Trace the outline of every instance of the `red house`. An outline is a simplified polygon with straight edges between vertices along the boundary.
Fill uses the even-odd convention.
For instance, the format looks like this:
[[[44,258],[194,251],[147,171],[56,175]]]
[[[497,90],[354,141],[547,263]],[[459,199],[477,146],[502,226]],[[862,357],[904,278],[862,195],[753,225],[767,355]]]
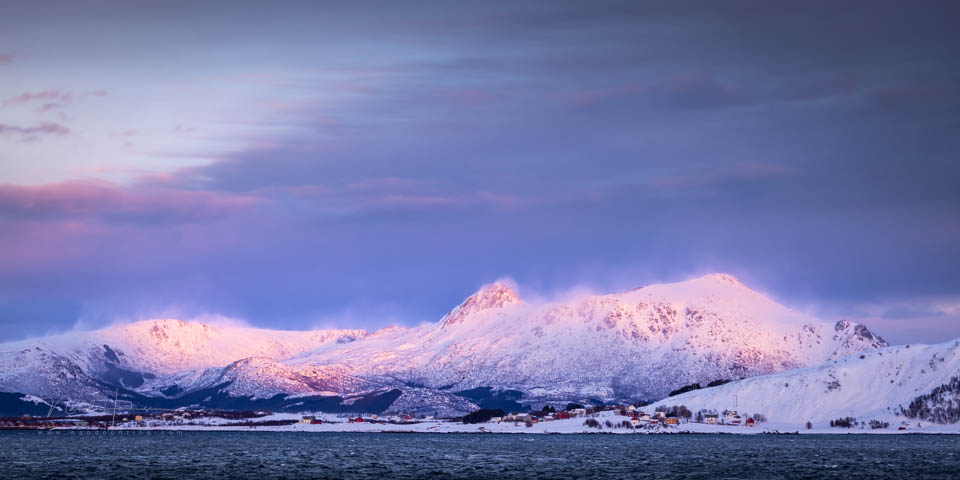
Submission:
[[[755,423],[756,423],[754,418],[748,418],[746,421],[746,426],[749,427],[755,427]]]

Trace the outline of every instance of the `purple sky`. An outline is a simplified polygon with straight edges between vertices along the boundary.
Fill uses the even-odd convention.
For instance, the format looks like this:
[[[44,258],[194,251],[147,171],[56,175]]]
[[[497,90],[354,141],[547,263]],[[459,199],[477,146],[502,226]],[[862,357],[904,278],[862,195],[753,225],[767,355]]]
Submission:
[[[960,336],[960,31],[958,2],[770,2],[276,2],[222,2],[33,1],[4,4],[0,27],[0,340],[158,316],[221,315],[275,328],[376,327],[434,321],[479,286],[504,276],[516,280],[523,294],[549,296],[578,286],[606,292],[715,271],[727,272],[789,306],[822,316],[863,321],[893,342],[938,341]]]

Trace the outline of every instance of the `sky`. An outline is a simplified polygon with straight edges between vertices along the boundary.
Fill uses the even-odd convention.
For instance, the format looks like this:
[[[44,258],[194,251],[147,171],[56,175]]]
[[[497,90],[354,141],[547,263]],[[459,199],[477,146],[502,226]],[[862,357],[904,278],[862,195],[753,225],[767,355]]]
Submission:
[[[832,320],[860,320],[893,343],[945,341],[960,336],[960,10],[956,1],[439,2],[39,1],[4,3],[0,24],[0,341],[148,318],[222,316],[270,328],[369,328],[434,321],[480,286],[505,277],[515,282],[523,295],[558,296],[574,289],[610,292],[723,271],[788,306]]]

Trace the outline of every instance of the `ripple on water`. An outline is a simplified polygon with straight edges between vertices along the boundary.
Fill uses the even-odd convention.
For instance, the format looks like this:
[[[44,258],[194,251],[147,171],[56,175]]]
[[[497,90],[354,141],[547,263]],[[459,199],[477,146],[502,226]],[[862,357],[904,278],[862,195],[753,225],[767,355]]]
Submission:
[[[177,435],[54,435],[31,432],[0,432],[0,463],[5,478],[166,478],[178,480],[216,476],[235,478],[365,478],[382,480],[388,478],[613,478],[636,477],[677,478],[835,478],[850,479],[884,477],[920,479],[960,477],[960,437],[941,435],[860,435],[746,436],[686,435],[682,436],[405,434],[339,433],[187,432]]]

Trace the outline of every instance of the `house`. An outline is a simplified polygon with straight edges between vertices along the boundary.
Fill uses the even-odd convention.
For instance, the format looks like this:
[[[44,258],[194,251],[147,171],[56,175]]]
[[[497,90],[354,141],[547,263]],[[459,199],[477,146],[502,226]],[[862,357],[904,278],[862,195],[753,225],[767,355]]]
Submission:
[[[649,414],[642,412],[640,412],[637,418],[642,421],[648,421],[652,418],[651,417]]]
[[[715,413],[708,413],[703,415],[704,421],[704,423],[708,424],[715,425],[719,423],[719,415]]]
[[[755,427],[756,422],[754,418],[747,418],[745,425],[748,427]]]
[[[736,416],[734,416],[733,419],[729,420],[729,422],[732,426],[733,425],[737,426],[741,424],[742,418],[738,415]]]
[[[662,419],[666,418],[666,412],[662,411],[656,411],[655,413],[654,411],[653,417],[658,419]]]
[[[304,424],[311,424],[317,420],[315,416],[311,415],[303,415],[299,423]]]
[[[723,415],[722,423],[726,424],[730,424],[735,418],[739,418],[739,417],[736,411],[724,410]]]
[[[496,416],[491,418],[488,423],[501,423],[501,422],[503,419],[503,417]]]
[[[574,416],[584,416],[587,414],[587,410],[584,408],[577,408],[572,410],[573,417]]]
[[[134,418],[135,421],[140,422],[144,420],[144,417],[141,415],[136,415]]]
[[[636,406],[630,405],[626,408],[627,412],[636,412],[637,410]]]
[[[632,417],[630,421],[633,426],[637,426],[642,422],[636,417]]]
[[[361,417],[358,417],[354,418],[350,418],[349,421],[351,423],[363,423],[364,421],[365,420]]]
[[[408,414],[405,414],[401,416],[401,420],[406,422],[409,421],[413,420],[413,418],[412,416]]]
[[[679,418],[674,416],[670,416],[672,417],[666,417],[665,420],[665,424],[670,425],[679,425]]]
[[[557,412],[556,417],[558,419],[568,419],[572,418],[570,413],[565,411],[560,411],[562,412]]]

